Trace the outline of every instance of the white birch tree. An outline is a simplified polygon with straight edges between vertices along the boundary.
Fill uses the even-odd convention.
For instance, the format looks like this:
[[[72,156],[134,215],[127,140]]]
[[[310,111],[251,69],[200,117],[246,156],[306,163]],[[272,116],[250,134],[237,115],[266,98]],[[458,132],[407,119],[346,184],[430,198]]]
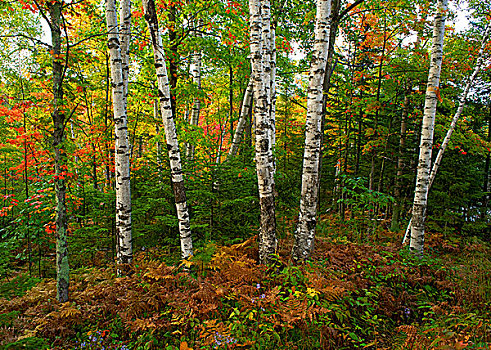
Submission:
[[[475,66],[473,71],[467,82],[461,97],[459,101],[459,105],[457,110],[452,119],[451,123],[444,140],[441,145],[438,153],[431,170],[429,183],[429,187],[431,187],[433,183],[444,153],[447,147],[454,130],[466,104],[466,100],[471,87],[475,79],[482,67],[484,59],[483,55],[485,48],[488,43],[491,29],[491,26],[488,24],[482,39],[481,44]]]
[[[127,84],[124,79],[122,55],[116,8],[114,0],[107,0],[106,7],[106,17],[108,33],[108,43],[111,72],[111,80],[114,120],[115,126],[115,148],[116,198],[116,242],[117,260],[118,264],[130,264],[132,260],[131,206],[130,175],[130,156],[131,148],[129,143],[126,104]]]
[[[255,157],[259,191],[260,209],[259,250],[259,259],[261,263],[267,263],[270,259],[271,255],[275,253],[277,248],[275,212],[274,183],[274,166],[272,149],[273,145],[271,119],[271,39],[270,0],[249,0],[250,20],[250,41],[251,61],[254,90],[255,140]]]
[[[323,114],[323,87],[328,53],[330,26],[331,0],[317,0],[314,45],[309,77],[305,139],[305,146],[303,160],[302,182],[299,219],[295,234],[292,255],[294,261],[299,262],[305,261],[312,252],[315,234],[318,194],[320,151],[321,153],[321,125]]]
[[[241,142],[249,113],[252,106],[253,89],[254,87],[252,78],[249,81],[243,96],[242,104],[240,113],[239,118],[231,145],[229,151],[227,155],[227,161],[236,156]]]
[[[424,238],[424,227],[427,202],[427,197],[429,185],[429,178],[431,167],[432,149],[436,110],[438,100],[440,76],[443,57],[443,47],[445,28],[445,22],[448,5],[448,0],[438,0],[437,5],[437,9],[433,24],[433,34],[429,73],[425,99],[424,112],[422,126],[419,157],[415,190],[415,195],[413,204],[410,249],[416,253],[423,254]]]
[[[191,72],[193,82],[198,90],[199,92],[201,89],[201,72],[202,58],[202,54],[200,50],[195,50],[192,55]],[[190,118],[190,125],[197,126],[199,122],[199,118],[201,106],[201,102],[199,97],[195,97],[192,108]],[[192,161],[194,159],[195,145],[191,143],[188,143],[186,149],[186,155],[187,159]],[[196,37],[201,37],[200,31],[196,31]],[[201,25],[201,21],[199,21],[198,27]]]
[[[466,99],[474,81],[482,67],[484,59],[483,57],[485,48],[489,40],[491,32],[491,25],[488,24],[486,28],[485,32],[481,41],[481,45],[473,72],[468,79],[466,85],[459,101],[459,104],[457,110],[454,115],[448,130],[433,164],[429,176],[429,181],[427,191],[429,192],[433,183],[442,160],[444,154],[454,130],[466,104]],[[402,244],[405,244],[407,240],[408,234],[412,226],[412,220],[411,218],[405,233]]]
[[[158,24],[157,14],[155,10],[155,4],[154,0],[143,0],[144,16],[150,33],[154,54],[154,65],[156,70],[159,99],[170,163],[172,185],[175,198],[179,228],[182,258],[187,260],[193,253],[193,248],[188,209],[187,205],[180,153],[171,101],[170,89],[165,60],[165,54],[162,45],[162,38]]]
[[[129,49],[131,37],[131,4],[130,0],[121,0],[120,5],[120,18],[121,26],[120,34],[121,48],[120,46],[122,64],[123,92],[125,106],[126,111],[127,109],[128,84],[129,82]]]

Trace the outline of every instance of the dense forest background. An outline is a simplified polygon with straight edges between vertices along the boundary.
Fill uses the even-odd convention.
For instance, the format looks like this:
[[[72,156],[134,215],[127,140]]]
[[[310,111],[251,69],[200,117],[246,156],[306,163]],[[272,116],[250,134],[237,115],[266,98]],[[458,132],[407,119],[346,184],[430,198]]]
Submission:
[[[432,148],[434,161],[459,105],[466,102],[428,195],[425,228],[426,245],[423,257],[414,256],[401,244],[413,206],[434,25],[435,1],[331,1],[330,44],[323,87],[322,129],[314,251],[306,264],[292,265],[290,255],[299,218],[311,62],[315,46],[316,0],[271,2],[275,77],[273,142],[275,230],[279,243],[265,265],[256,264],[261,255],[263,213],[257,171],[257,100],[251,96],[251,68],[250,3],[241,0],[177,1],[160,0],[155,3],[170,91],[168,108],[175,123],[178,145],[167,140],[162,89],[156,79],[155,49],[141,0],[132,1],[128,46],[126,114],[131,201],[130,243],[134,260],[121,260],[121,233],[117,219],[118,147],[115,142],[114,68],[104,2],[97,1],[20,1],[0,1],[0,279],[0,330],[0,348],[123,349],[257,348],[400,349],[487,349],[491,340],[490,316],[491,160],[491,90],[489,28],[491,9],[485,1],[452,2],[447,16],[439,87],[434,92],[438,99]],[[192,242],[193,254],[184,253],[181,219],[171,148],[179,146]],[[67,242],[71,292],[60,298],[60,277],[64,272],[60,259],[60,242]],[[483,61],[467,96],[461,98],[480,54]],[[457,31],[454,27],[455,17],[466,8],[469,25]],[[243,135],[231,152],[237,132]]]

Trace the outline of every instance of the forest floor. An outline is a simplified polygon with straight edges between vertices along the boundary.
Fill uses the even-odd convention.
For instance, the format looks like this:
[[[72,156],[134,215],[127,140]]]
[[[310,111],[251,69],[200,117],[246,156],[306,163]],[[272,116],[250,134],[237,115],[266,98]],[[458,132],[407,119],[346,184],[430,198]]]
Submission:
[[[474,238],[462,239],[429,234],[424,259],[415,258],[398,244],[399,236],[387,232],[378,235],[376,242],[356,243],[344,238],[318,237],[312,261],[301,267],[289,264],[290,238],[280,241],[281,250],[271,266],[257,265],[257,243],[254,237],[242,243],[229,246],[220,246],[211,242],[199,249],[193,260],[176,267],[167,263],[169,257],[156,248],[137,253],[129,277],[117,277],[115,267],[107,265],[82,268],[71,272],[70,301],[61,305],[56,300],[56,282],[52,279],[31,277],[19,268],[15,274],[0,282],[0,349],[230,349],[234,348],[257,349],[491,349],[491,245]]]

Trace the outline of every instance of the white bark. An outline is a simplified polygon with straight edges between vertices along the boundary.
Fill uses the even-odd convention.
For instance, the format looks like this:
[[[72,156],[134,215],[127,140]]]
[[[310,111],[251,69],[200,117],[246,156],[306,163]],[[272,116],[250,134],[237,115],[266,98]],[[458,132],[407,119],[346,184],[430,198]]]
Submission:
[[[154,64],[156,71],[159,94],[160,105],[169,156],[171,173],[171,180],[173,188],[179,224],[179,228],[182,258],[187,260],[193,253],[193,248],[188,209],[186,199],[179,146],[176,131],[174,117],[172,111],[170,89],[165,60],[165,54],[162,45],[162,38],[158,23],[154,0],[143,0],[143,7],[147,24],[151,37],[154,54]]]
[[[191,73],[193,82],[199,91],[201,90],[201,69],[202,55],[200,50],[195,50],[192,55]],[[200,97],[195,97],[191,113],[190,121],[190,125],[197,126],[199,122],[199,117],[201,106]],[[194,160],[195,145],[191,143],[187,143],[186,154],[188,160]],[[196,37],[202,37],[198,30]]]
[[[305,148],[304,152],[299,220],[295,234],[295,241],[292,251],[293,259],[298,262],[306,260],[310,255],[313,248],[315,233],[318,195],[319,171],[321,144],[321,125],[323,109],[323,85],[328,54],[330,27],[331,0],[317,0],[317,8],[315,28],[315,39],[309,77],[309,84],[307,102],[307,112],[305,138]]]
[[[247,87],[244,93],[240,114],[237,126],[235,131],[233,140],[227,156],[227,160],[229,160],[234,157],[235,157],[238,151],[240,143],[242,139],[248,115],[251,108],[253,93],[253,80],[251,79],[248,83]]]
[[[488,42],[491,29],[491,25],[488,25],[482,39],[480,48],[474,69],[472,73],[467,82],[460,100],[458,108],[452,119],[451,124],[443,141],[440,148],[436,158],[430,174],[429,187],[431,187],[437,172],[442,159],[443,155],[452,135],[458,120],[460,117],[466,104],[466,99],[473,82],[482,67],[484,50]]]
[[[114,0],[107,0],[106,17],[108,32],[108,44],[110,60],[112,93],[115,128],[115,154],[116,192],[116,220],[117,260],[118,264],[129,264],[132,260],[131,208],[130,177],[130,148],[128,134],[124,84],[119,34],[116,9]]]
[[[270,41],[270,0],[249,0],[250,16],[250,41],[251,61],[254,90],[255,139],[256,169],[258,180],[260,207],[259,251],[259,259],[262,264],[268,262],[277,249],[274,192],[274,173],[271,130],[271,58]]]
[[[120,16],[121,26],[120,35],[121,45],[120,50],[121,52],[122,70],[124,98],[124,103],[127,112],[128,80],[129,82],[129,49],[131,37],[131,4],[130,0],[121,0],[120,5]]]
[[[469,78],[459,101],[459,105],[456,112],[453,117],[445,138],[441,145],[438,153],[431,170],[429,177],[429,181],[427,191],[429,192],[435,178],[445,151],[458,121],[466,104],[467,96],[473,83],[482,66],[484,50],[488,42],[491,31],[491,25],[488,25],[481,41],[481,45],[473,72]],[[406,230],[402,243],[405,244],[407,240],[408,234],[412,225],[412,219],[411,219]]]
[[[427,197],[429,185],[429,177],[431,166],[433,139],[436,110],[438,99],[439,85],[443,54],[443,48],[446,13],[448,5],[448,0],[438,0],[437,7],[437,12],[435,16],[433,28],[433,37],[428,80],[426,93],[420,145],[420,149],[414,199],[412,213],[412,219],[410,249],[419,254],[423,254],[424,240],[424,227],[427,203]]]

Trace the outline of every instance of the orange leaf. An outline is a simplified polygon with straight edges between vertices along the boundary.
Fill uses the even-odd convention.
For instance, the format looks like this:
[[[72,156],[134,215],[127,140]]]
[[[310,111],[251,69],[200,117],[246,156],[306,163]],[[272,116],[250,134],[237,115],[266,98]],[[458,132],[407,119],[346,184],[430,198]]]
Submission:
[[[443,101],[442,97],[441,99],[440,91],[439,87],[429,86],[428,89],[428,91],[433,92],[431,91],[435,92],[436,96],[441,104]]]
[[[194,350],[191,348],[189,348],[187,342],[181,342],[180,346],[180,350]]]

